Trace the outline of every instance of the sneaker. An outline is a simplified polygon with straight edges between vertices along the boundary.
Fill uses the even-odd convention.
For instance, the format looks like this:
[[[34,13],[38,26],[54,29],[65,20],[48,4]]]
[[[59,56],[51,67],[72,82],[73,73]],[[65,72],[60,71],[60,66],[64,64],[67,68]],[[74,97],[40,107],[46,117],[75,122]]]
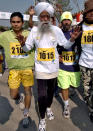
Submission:
[[[93,112],[90,112],[89,115],[91,121],[93,124]]]
[[[28,128],[30,123],[29,118],[28,116],[25,116],[22,122],[22,124],[24,128]]]
[[[39,123],[39,126],[38,131],[46,131],[46,125],[45,118],[43,119],[41,119]]]
[[[51,109],[52,108],[47,108],[46,113],[47,116],[49,120],[53,120],[54,119],[54,115]]]
[[[64,110],[63,114],[64,118],[70,118],[70,116],[69,105],[68,106],[64,106]]]
[[[16,99],[16,104],[19,104],[20,109],[23,110],[24,110],[25,106],[24,103],[24,94],[22,93],[21,92],[20,97],[17,101]]]

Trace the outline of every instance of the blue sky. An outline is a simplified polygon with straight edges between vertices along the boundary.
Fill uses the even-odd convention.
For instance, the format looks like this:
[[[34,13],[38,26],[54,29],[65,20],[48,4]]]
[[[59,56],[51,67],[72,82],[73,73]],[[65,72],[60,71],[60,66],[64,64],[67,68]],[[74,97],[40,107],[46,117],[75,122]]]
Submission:
[[[27,10],[30,5],[34,4],[34,0],[0,0],[0,11],[7,12],[12,12],[10,13],[17,11],[21,11],[19,12],[23,13]],[[7,20],[3,21],[5,20],[0,20],[0,25],[9,25],[9,21],[8,20],[6,21]]]

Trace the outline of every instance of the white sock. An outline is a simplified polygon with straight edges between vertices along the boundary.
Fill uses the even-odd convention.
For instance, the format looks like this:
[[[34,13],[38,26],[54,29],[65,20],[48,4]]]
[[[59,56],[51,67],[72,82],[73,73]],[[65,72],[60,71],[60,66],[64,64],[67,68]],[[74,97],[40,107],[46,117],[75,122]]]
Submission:
[[[24,116],[25,116],[29,114],[29,109],[25,108],[23,112]]]
[[[48,106],[47,111],[50,111],[52,109],[50,108]]]
[[[68,106],[69,104],[69,100],[65,100],[67,101],[64,101],[64,106]]]

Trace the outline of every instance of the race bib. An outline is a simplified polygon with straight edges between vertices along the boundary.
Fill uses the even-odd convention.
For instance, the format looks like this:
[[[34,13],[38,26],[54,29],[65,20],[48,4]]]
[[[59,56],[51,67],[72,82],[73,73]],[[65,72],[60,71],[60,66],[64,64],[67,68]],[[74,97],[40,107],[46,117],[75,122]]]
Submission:
[[[28,57],[28,54],[24,52],[20,44],[21,43],[10,43],[10,54],[11,58],[24,58]]]
[[[38,48],[37,53],[37,60],[40,61],[50,61],[55,60],[55,48]]]
[[[82,35],[81,43],[84,44],[93,44],[93,31],[92,30],[90,31],[84,31]]]
[[[67,52],[63,51],[62,53],[62,57],[63,63],[74,63],[75,61],[75,52],[69,51],[70,52],[65,51]]]

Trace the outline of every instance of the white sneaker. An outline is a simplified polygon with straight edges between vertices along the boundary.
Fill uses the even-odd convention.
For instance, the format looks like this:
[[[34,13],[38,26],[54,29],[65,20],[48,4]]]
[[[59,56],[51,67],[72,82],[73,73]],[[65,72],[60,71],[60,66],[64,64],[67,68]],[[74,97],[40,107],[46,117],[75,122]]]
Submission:
[[[54,115],[51,109],[52,108],[47,108],[46,113],[47,116],[49,120],[53,120],[54,119]]]
[[[45,119],[41,119],[39,123],[38,131],[46,131],[46,124]]]
[[[65,106],[64,105],[64,110],[63,114],[64,118],[70,118],[70,116],[69,105]]]

